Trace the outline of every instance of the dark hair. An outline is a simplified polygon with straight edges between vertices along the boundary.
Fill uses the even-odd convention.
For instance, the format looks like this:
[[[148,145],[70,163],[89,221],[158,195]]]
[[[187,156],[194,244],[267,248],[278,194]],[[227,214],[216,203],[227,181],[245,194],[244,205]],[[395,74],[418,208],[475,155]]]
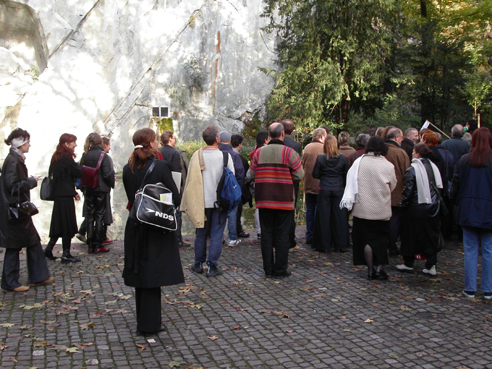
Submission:
[[[231,137],[231,144],[233,148],[235,148],[239,146],[243,141],[243,136],[239,134],[233,134]]]
[[[324,125],[319,128],[323,128],[326,132],[327,135],[330,134],[330,130],[328,126]]]
[[[470,166],[479,168],[480,167],[488,167],[488,161],[492,153],[492,134],[488,128],[483,127],[475,130],[472,136],[471,148],[469,152]]]
[[[69,154],[73,158],[77,157],[76,156],[73,150],[69,149],[65,144],[66,143],[75,142],[77,139],[76,135],[65,133],[60,136],[59,142],[53,155],[51,161],[52,163],[57,161],[61,159],[61,157],[65,154]]]
[[[469,132],[472,134],[478,128],[477,121],[475,119],[471,118],[466,121],[466,124],[467,122],[469,126],[468,131]]]
[[[91,149],[95,147],[100,147],[102,150],[102,140],[101,136],[98,133],[94,132],[90,134],[89,134],[86,139],[84,145],[84,152],[87,153]]]
[[[144,147],[140,148],[135,148],[132,152],[129,158],[129,166],[133,174],[134,166],[136,161],[140,161],[140,165],[136,168],[139,169],[144,167],[149,157],[153,156],[157,157],[157,150],[152,148],[150,144],[156,140],[156,133],[152,129],[148,128],[144,128],[136,131],[134,134],[132,139],[134,146],[140,145]]]
[[[17,138],[21,137],[26,140],[30,140],[30,135],[27,131],[20,128],[17,128],[13,130],[5,141],[5,142],[7,145],[11,145],[12,141],[13,140]]]
[[[165,130],[161,135],[160,139],[162,144],[165,145],[167,145],[169,142],[172,137],[173,139],[174,133],[174,132],[170,130]]]
[[[216,141],[216,140],[219,135],[219,131],[217,127],[213,125],[211,125],[206,127],[202,133],[202,137],[206,144],[209,145],[213,145]]]
[[[102,137],[102,142],[104,146],[106,146],[110,144],[110,138],[106,137]]]
[[[281,121],[282,126],[283,124],[285,134],[288,135],[290,135],[294,130],[295,126],[292,120],[288,119],[285,119]],[[277,138],[281,136],[276,137]]]
[[[386,156],[387,152],[388,152],[388,148],[384,141],[384,139],[378,136],[373,136],[375,137],[371,137],[367,143],[365,152],[366,154],[372,152],[376,155],[379,156],[379,155]]]
[[[425,130],[423,135],[422,136],[422,140],[425,141],[426,145],[429,146],[437,146],[438,142],[438,138],[437,134],[433,131],[429,129]]]
[[[419,157],[427,158],[432,152],[427,144],[423,143],[418,143],[420,144],[416,144],[414,147],[415,152],[421,156]]]
[[[264,131],[259,131],[256,135],[256,148],[264,146],[264,141],[268,139],[268,132]]]
[[[273,139],[277,139],[281,137],[283,131],[285,131],[285,129],[283,123],[273,123],[269,126],[268,130],[269,136]]]

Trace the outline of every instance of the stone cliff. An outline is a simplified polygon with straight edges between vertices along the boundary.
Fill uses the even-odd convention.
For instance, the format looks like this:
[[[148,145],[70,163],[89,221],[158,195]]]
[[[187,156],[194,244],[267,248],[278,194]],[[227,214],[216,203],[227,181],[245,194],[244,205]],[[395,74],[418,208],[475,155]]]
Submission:
[[[262,0],[200,0],[196,1],[156,0],[0,0],[0,137],[2,141],[17,125],[31,132],[32,145],[27,162],[31,174],[46,174],[49,161],[60,135],[66,131],[79,137],[77,151],[79,159],[85,137],[92,131],[111,136],[112,154],[117,172],[125,164],[132,148],[131,136],[136,129],[153,125],[152,114],[171,117],[176,135],[182,139],[199,139],[204,125],[213,124],[233,132],[241,131],[244,122],[263,112],[263,104],[274,83],[257,68],[275,66],[275,38],[261,31],[266,21],[261,16]],[[0,162],[6,155],[8,146],[0,145]]]

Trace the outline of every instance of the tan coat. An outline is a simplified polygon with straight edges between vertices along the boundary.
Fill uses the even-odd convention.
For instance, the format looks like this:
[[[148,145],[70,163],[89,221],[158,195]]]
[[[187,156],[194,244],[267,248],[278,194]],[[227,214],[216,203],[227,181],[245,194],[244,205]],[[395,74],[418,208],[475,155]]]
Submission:
[[[195,228],[203,228],[205,224],[205,219],[204,196],[202,171],[205,170],[205,166],[202,149],[198,149],[191,157],[188,169],[187,177],[180,207],[181,211],[185,212],[189,220]]]
[[[356,151],[354,148],[348,145],[344,146],[340,146],[339,149],[339,153],[347,157],[351,154]]]
[[[392,141],[390,142],[385,142],[388,147],[388,152],[385,158],[394,165],[395,173],[397,180],[397,184],[394,190],[391,195],[391,206],[400,206],[404,184],[404,180],[405,172],[410,166],[410,161],[407,153],[396,142]]]
[[[316,160],[318,155],[323,154],[323,143],[318,141],[314,141],[305,147],[304,152],[302,159],[302,165],[304,169],[305,176],[304,177],[304,192],[307,194],[318,194],[319,190],[319,179],[313,178],[312,174]]]

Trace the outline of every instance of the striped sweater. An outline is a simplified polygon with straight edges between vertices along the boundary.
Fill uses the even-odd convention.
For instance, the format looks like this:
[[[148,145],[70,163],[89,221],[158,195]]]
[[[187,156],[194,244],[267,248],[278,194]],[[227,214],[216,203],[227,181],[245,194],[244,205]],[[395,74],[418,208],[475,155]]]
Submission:
[[[255,178],[255,200],[257,208],[263,208],[285,210],[294,210],[294,189],[293,182],[300,182],[304,176],[304,172],[299,155],[292,149],[283,145],[283,141],[273,139],[268,145],[263,147],[255,152],[251,160],[250,173],[251,177]]]

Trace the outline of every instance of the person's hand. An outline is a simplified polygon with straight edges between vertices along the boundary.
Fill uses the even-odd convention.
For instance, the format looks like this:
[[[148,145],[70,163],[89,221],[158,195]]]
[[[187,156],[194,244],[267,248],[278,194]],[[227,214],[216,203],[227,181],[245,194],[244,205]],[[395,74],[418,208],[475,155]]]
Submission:
[[[77,193],[74,198],[76,201],[80,201],[81,199],[80,195]]]
[[[42,179],[43,177],[44,176],[36,175],[31,176],[37,180],[35,181],[38,181]]]

